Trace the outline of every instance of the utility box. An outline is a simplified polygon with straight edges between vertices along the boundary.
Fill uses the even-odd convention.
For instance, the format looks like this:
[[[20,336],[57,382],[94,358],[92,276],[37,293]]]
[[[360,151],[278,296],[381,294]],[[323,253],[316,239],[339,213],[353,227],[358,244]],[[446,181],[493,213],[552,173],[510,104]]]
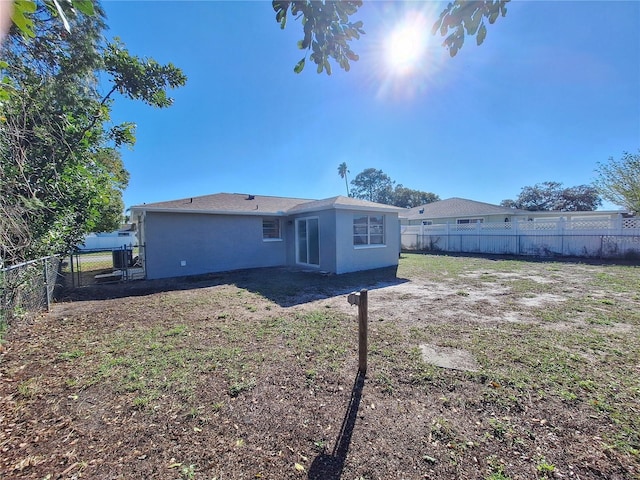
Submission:
[[[122,249],[118,250],[112,250],[113,267],[116,269],[124,269],[129,267],[132,263],[132,250],[128,249]]]

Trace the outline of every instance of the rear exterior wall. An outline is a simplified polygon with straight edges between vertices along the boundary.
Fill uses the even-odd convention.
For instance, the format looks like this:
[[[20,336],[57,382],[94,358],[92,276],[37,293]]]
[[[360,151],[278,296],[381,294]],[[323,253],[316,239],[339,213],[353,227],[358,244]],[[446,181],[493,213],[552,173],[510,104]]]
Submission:
[[[384,213],[384,245],[360,246],[354,244],[354,217],[365,214],[370,215],[382,215],[378,212],[373,212],[349,210],[338,210],[336,216],[336,273],[340,274],[357,271],[380,268],[398,265],[400,250],[400,230],[398,217],[397,213]]]
[[[237,215],[183,214],[147,212],[145,220],[145,250],[146,278],[153,279],[193,275],[247,268],[282,266],[286,261],[286,235],[280,240],[263,241],[262,217]]]
[[[318,271],[336,273],[336,212],[332,209],[327,209],[313,212],[295,215],[288,217],[286,235],[291,241],[287,254],[287,265],[297,267],[313,269],[317,268]],[[296,234],[295,230],[296,220],[314,218],[318,219],[318,225],[319,259],[320,263],[318,267],[301,264],[297,262],[298,252],[296,244]]]

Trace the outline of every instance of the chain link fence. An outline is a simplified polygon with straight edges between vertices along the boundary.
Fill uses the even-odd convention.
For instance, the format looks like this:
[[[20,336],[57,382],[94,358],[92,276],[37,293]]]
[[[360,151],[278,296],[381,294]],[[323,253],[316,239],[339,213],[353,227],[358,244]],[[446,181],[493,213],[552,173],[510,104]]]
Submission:
[[[103,249],[79,250],[73,252],[65,263],[63,273],[68,279],[67,284],[72,287],[78,287],[142,279],[145,275],[142,261],[144,246],[124,247],[116,249],[109,248]]]
[[[118,249],[103,249],[87,251],[76,251],[66,257],[56,256],[45,257],[0,269],[0,340],[7,328],[13,322],[47,310],[53,301],[56,288],[75,288],[84,286],[143,279],[145,275],[143,264],[144,246],[139,247],[125,247]]]
[[[13,322],[39,312],[47,311],[53,299],[54,291],[64,281],[60,274],[61,260],[59,256],[49,256],[0,269],[0,336],[7,326]]]

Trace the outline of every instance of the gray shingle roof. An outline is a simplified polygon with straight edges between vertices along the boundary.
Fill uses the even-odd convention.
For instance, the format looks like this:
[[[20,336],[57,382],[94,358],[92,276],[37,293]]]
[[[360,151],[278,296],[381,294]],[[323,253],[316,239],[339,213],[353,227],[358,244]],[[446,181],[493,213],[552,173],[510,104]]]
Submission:
[[[262,214],[279,214],[301,203],[306,203],[313,200],[307,199],[276,197],[234,193],[219,193],[215,194],[169,201],[152,203],[135,206],[131,209],[154,211],[201,213],[239,213],[250,214],[258,212]]]
[[[403,210],[395,207],[342,196],[337,196],[322,200],[267,196],[232,193],[219,193],[210,195],[140,205],[136,205],[131,209],[164,212],[201,213],[279,215],[321,210],[331,208],[352,208],[394,212]]]

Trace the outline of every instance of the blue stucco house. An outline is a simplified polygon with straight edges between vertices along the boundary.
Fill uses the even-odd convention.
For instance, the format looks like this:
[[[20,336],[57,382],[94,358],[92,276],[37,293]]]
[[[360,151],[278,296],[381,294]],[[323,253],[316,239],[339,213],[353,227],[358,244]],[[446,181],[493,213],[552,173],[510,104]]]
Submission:
[[[284,266],[297,267],[338,274],[398,265],[400,247],[399,208],[342,196],[319,200],[241,194],[219,193],[211,195],[133,206],[131,210],[131,218],[137,225],[141,254],[147,278],[152,279],[193,275],[250,268]]]

